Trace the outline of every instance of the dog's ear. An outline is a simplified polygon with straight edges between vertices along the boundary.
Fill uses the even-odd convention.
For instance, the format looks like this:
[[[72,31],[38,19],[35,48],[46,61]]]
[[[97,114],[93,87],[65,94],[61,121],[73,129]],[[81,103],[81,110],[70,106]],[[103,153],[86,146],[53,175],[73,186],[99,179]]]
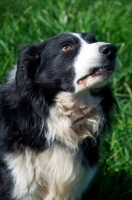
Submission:
[[[40,63],[40,51],[39,46],[36,45],[32,46],[26,46],[21,48],[20,56],[18,62],[17,67],[16,80],[16,84],[19,88],[20,87],[24,85],[27,84],[32,81],[33,81],[38,70]]]

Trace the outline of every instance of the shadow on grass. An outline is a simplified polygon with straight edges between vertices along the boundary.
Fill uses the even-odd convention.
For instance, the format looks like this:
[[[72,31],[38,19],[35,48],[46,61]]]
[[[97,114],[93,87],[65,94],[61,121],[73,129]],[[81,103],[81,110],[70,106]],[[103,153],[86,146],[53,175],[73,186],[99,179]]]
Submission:
[[[98,175],[94,178],[94,180],[89,189],[83,196],[82,200],[131,200],[132,198],[132,177],[131,177],[124,171],[116,172],[113,174],[112,175],[108,174],[104,174],[104,172],[100,170],[99,171]]]

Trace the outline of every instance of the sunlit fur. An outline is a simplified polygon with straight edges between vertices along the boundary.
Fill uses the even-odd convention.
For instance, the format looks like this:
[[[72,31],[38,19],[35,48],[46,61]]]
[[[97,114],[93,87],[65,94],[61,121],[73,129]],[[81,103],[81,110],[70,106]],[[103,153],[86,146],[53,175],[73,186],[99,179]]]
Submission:
[[[101,55],[98,51],[99,47],[108,44],[99,42],[90,34],[80,34],[64,33],[56,36],[42,43],[27,47],[22,48],[18,62],[10,74],[6,84],[0,87],[0,200],[76,200],[81,198],[82,194],[87,188],[93,177],[96,171],[98,163],[99,146],[102,139],[102,135],[107,126],[111,124],[110,113],[115,102],[112,92],[106,84],[109,77],[104,75],[88,79],[85,86],[79,85],[78,80],[89,73],[94,68],[104,63],[111,65],[115,68],[115,53],[113,53],[113,58],[109,59],[107,55]],[[62,47],[68,43],[72,49],[68,52],[61,51]],[[96,65],[92,66],[89,60],[91,55],[92,61],[95,57]],[[86,55],[85,49],[94,49],[92,54],[88,51]],[[81,57],[82,59],[82,67],[81,64]]]

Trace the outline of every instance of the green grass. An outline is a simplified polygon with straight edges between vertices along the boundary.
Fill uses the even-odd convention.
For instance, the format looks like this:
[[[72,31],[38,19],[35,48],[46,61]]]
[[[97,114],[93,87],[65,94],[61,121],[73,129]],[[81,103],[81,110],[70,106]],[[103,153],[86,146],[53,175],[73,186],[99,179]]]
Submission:
[[[24,44],[31,44],[36,42],[45,40],[45,39],[61,32],[71,31],[76,32],[91,32],[95,34],[99,40],[113,43],[117,45],[119,61],[118,68],[111,81],[111,85],[119,104],[120,111],[115,111],[112,131],[108,131],[104,137],[104,141],[101,148],[99,170],[88,192],[84,195],[83,199],[90,200],[128,200],[132,199],[132,48],[132,4],[131,0],[114,0],[116,1],[108,0],[94,0],[96,1],[88,0],[41,0],[37,1],[33,0],[22,1],[16,0],[0,0],[0,26],[1,24],[0,33],[0,84],[4,83],[6,75],[12,65],[14,65],[17,61],[20,46]]]

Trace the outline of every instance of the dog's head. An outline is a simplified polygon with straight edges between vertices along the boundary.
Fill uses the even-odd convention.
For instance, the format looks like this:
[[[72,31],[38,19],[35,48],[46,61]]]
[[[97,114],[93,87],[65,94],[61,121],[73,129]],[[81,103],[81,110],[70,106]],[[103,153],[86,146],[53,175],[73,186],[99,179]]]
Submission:
[[[53,37],[43,42],[36,45],[24,47],[22,48],[19,60],[18,65],[16,76],[16,83],[18,87],[24,86],[35,85],[41,86],[45,93],[57,93],[61,91],[77,93],[85,89],[97,89],[103,87],[107,82],[109,78],[113,72],[116,66],[116,54],[117,50],[115,46],[111,44],[97,41],[93,35],[89,33],[64,33]]]

